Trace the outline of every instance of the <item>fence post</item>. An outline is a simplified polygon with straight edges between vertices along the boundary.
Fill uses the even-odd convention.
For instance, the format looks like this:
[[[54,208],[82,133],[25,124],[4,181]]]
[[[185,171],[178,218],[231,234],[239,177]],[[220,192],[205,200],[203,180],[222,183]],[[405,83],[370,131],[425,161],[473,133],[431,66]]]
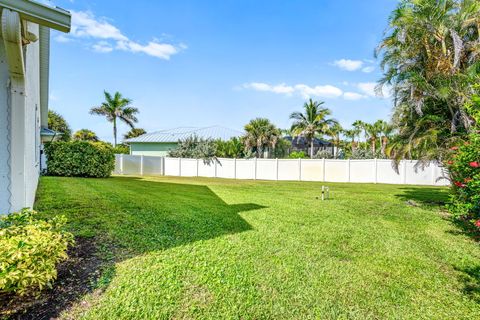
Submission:
[[[123,163],[123,154],[120,154],[119,159],[120,157],[119,163],[120,161],[120,174],[122,175],[124,174]]]
[[[298,160],[299,176],[299,181],[303,180],[302,179],[302,173],[301,166],[302,160],[300,157]]]
[[[324,161],[322,161],[323,167],[323,182],[327,181],[326,180],[326,160],[325,158],[321,159]]]
[[[182,158],[178,158],[179,162],[179,175],[177,176],[181,177],[182,169]]]
[[[237,160],[238,159],[234,158],[234,179],[237,179]]]
[[[377,181],[377,171],[378,165],[377,158],[375,158],[374,161],[374,182],[376,185]]]
[[[141,155],[140,158],[140,175],[143,176],[144,174],[144,155]]]
[[[257,157],[255,157],[254,160],[254,180],[258,179],[257,178]]]
[[[276,158],[276,181],[280,180],[279,179],[279,160],[280,159]]]
[[[347,182],[351,182],[351,163],[350,159],[347,159]]]

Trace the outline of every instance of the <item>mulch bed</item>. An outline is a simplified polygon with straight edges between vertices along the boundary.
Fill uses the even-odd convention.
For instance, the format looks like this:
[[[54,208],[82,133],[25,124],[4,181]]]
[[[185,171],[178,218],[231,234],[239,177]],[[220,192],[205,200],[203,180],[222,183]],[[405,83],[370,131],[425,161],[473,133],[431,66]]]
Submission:
[[[104,261],[96,254],[97,248],[94,238],[77,238],[75,246],[69,249],[69,259],[58,266],[58,277],[54,284],[52,289],[46,290],[37,297],[20,297],[11,295],[5,296],[0,295],[0,319],[33,319],[37,320],[46,319],[54,319],[58,317],[62,311],[66,310],[87,293],[93,291],[96,280],[99,278]]]

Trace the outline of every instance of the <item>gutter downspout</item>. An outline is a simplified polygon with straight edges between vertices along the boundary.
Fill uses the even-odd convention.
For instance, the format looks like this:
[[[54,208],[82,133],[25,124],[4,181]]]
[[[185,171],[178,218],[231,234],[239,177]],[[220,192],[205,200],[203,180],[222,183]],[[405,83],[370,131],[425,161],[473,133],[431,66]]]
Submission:
[[[25,125],[26,107],[25,84],[25,67],[22,43],[22,32],[21,19],[19,13],[3,8],[1,18],[1,24],[2,34],[10,76],[8,107],[11,115],[10,130],[10,147],[9,151],[10,157],[10,211],[16,211],[22,209],[26,203],[26,199],[25,150]]]
[[[42,128],[48,128],[48,120],[49,98],[49,80],[50,58],[50,28],[40,25],[39,28],[39,44],[40,66],[40,119]]]

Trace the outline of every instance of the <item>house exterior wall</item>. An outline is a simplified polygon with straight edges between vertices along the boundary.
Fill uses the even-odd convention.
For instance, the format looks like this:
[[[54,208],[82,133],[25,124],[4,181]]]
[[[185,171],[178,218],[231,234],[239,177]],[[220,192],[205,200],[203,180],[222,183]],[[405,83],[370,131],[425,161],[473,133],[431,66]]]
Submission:
[[[24,127],[12,125],[11,117],[0,116],[0,214],[19,210],[25,207],[32,207],[38,183],[40,164],[40,100],[39,77],[39,42],[37,41],[24,46],[25,62],[25,76],[24,81],[25,87],[24,100]],[[9,74],[4,45],[3,41],[0,41],[0,89],[0,112],[4,115],[11,115],[14,110],[21,107],[12,102],[11,95],[8,89],[9,83]],[[12,158],[9,146],[12,139],[12,131],[17,136],[24,137],[24,148],[23,157],[24,163],[23,176],[12,175],[17,179],[24,179],[24,184],[22,188],[12,189],[12,181],[11,164],[21,162],[17,159]],[[38,25],[28,22],[28,31],[38,36],[39,29]]]
[[[168,152],[178,147],[178,143],[130,143],[130,154],[133,155],[156,156],[167,156]]]

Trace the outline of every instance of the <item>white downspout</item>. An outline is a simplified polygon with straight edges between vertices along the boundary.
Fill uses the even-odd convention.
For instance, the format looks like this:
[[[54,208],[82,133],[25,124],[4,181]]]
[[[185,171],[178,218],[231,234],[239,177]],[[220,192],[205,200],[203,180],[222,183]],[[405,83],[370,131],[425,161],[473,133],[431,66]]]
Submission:
[[[23,54],[21,27],[21,20],[18,13],[4,8],[2,11],[1,22],[2,35],[6,53],[10,76],[10,84],[9,82],[10,95],[8,101],[8,107],[11,115],[10,130],[10,211],[16,211],[21,209],[26,205],[26,201],[25,148],[25,123],[26,109],[25,82],[25,66]]]

